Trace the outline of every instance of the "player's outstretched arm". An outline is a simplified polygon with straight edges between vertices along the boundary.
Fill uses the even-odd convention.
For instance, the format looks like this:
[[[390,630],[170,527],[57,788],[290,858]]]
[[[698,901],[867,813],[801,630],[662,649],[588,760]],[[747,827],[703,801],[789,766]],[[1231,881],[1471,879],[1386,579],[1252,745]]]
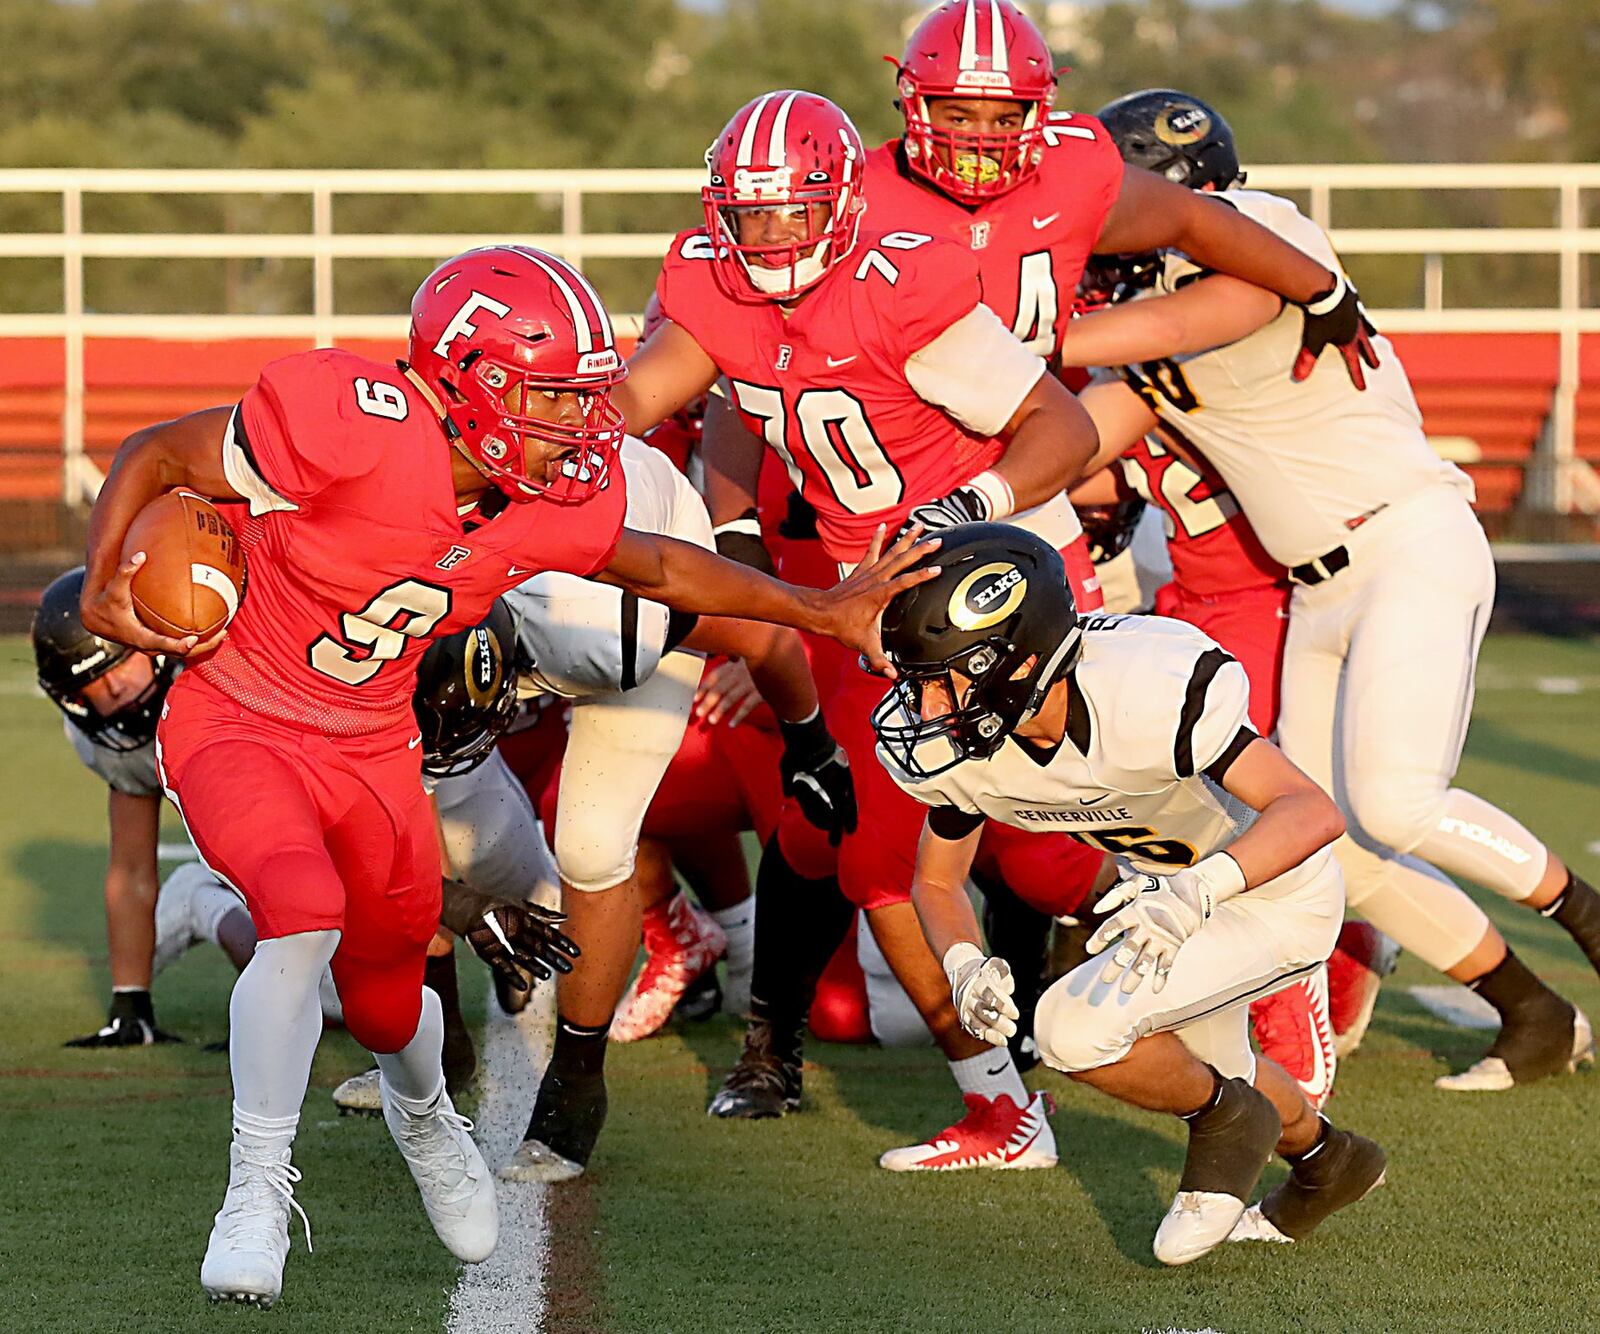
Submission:
[[[1221,786],[1260,813],[1255,823],[1226,849],[1244,874],[1246,886],[1254,886],[1287,872],[1339,837],[1345,831],[1345,821],[1333,799],[1271,742],[1259,738],[1251,742],[1220,776]]]
[[[1366,388],[1362,364],[1379,365],[1369,335],[1374,331],[1349,281],[1234,208],[1138,167],[1125,169],[1120,195],[1108,215],[1093,250],[1101,254],[1133,254],[1162,249],[1177,249],[1203,267],[1265,289],[1302,308],[1305,313],[1302,348],[1291,375],[1298,381],[1307,377],[1324,347],[1338,346],[1357,389]]]
[[[1265,289],[1225,275],[1213,275],[1185,285],[1177,293],[1122,303],[1073,319],[1063,339],[1061,356],[1063,365],[1119,367],[1201,352],[1239,340],[1271,322],[1281,311],[1280,297]]]
[[[852,574],[828,591],[797,587],[759,573],[686,541],[624,529],[609,566],[593,577],[681,611],[704,615],[737,616],[827,635],[865,655],[874,670],[892,678],[893,669],[882,649],[878,625],[883,608],[896,594],[937,575],[938,566],[909,568],[935,550],[936,543],[919,543],[923,531],[914,525],[884,552],[884,530],[880,526],[864,559]]]
[[[239,501],[244,499],[227,480],[223,460],[223,442],[232,407],[219,407],[200,411],[135,432],[121,444],[89,520],[86,567],[81,613],[85,627],[107,639],[146,651],[182,656],[211,647],[220,635],[202,645],[194,635],[179,639],[159,635],[145,627],[133,610],[130,591],[132,576],[143,561],[143,553],[135,553],[127,564],[119,563],[124,538],[136,515],[149,503],[172,488],[185,487],[212,499]]]
[[[669,319],[628,359],[628,378],[611,391],[611,402],[623,412],[628,432],[638,437],[710,389],[718,377],[718,368],[690,333]]]

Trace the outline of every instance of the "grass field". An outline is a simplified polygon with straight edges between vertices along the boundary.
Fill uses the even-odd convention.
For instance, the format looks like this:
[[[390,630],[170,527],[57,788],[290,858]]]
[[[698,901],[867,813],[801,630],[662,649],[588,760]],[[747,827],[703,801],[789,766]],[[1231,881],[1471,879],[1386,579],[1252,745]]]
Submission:
[[[1029,1080],[1055,1093],[1062,1167],[1050,1172],[900,1177],[877,1170],[876,1154],[938,1128],[956,1109],[948,1074],[932,1053],[813,1047],[805,1113],[777,1123],[725,1124],[704,1117],[704,1101],[737,1050],[735,1029],[720,1021],[612,1053],[611,1119],[588,1178],[548,1192],[551,1256],[544,1292],[545,1328],[574,1331],[989,1330],[1566,1330],[1592,1327],[1600,1301],[1600,1080],[1590,1073],[1496,1096],[1434,1092],[1431,1078],[1476,1056],[1486,1036],[1447,1027],[1410,1000],[1404,987],[1438,979],[1409,959],[1386,989],[1364,1050],[1343,1068],[1331,1115],[1388,1146],[1391,1184],[1301,1248],[1232,1247],[1177,1272],[1156,1265],[1149,1244],[1182,1162],[1179,1129],[1045,1074]],[[198,1263],[222,1187],[229,1100],[225,1058],[200,1049],[224,1034],[229,971],[215,951],[194,951],[156,984],[158,1015],[189,1043],[115,1054],[61,1050],[60,1041],[99,1024],[108,987],[99,892],[104,832],[102,790],[71,756],[51,706],[30,692],[22,642],[0,641],[0,1122],[0,1331],[193,1331],[257,1324],[291,1332],[441,1331],[459,1269],[436,1243],[381,1122],[336,1119],[327,1091],[367,1062],[342,1033],[323,1041],[296,1151],[316,1255],[294,1242],[284,1299],[271,1314],[206,1307],[197,1282]],[[1599,871],[1596,789],[1600,786],[1600,644],[1508,637],[1489,641],[1463,782],[1520,814],[1588,875]],[[1578,952],[1549,923],[1491,900],[1489,910],[1527,961],[1593,1015],[1600,1015],[1600,986]]]

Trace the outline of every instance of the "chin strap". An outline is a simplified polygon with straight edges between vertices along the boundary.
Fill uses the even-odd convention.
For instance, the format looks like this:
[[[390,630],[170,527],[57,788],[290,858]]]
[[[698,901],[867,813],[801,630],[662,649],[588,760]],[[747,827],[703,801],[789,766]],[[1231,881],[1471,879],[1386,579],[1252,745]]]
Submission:
[[[1038,713],[1046,696],[1061,675],[1074,665],[1080,653],[1083,630],[1080,624],[1074,624],[1046,663],[1022,712],[1018,718],[1017,725],[1025,723]]]

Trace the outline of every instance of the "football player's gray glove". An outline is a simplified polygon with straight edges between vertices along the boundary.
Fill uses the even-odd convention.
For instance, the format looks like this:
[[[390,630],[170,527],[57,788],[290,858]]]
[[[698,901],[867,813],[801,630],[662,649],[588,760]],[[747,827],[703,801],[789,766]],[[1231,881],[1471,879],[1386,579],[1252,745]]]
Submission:
[[[575,943],[557,928],[566,915],[531,903],[510,901],[482,893],[458,881],[445,879],[441,924],[466,940],[495,973],[498,980],[517,992],[529,991],[528,974],[537,980],[547,980],[556,972],[569,973],[581,951]]]
[[[1094,906],[1094,914],[1111,913],[1089,938],[1086,952],[1096,955],[1120,937],[1120,941],[1101,974],[1101,981],[1108,984],[1121,975],[1121,991],[1130,995],[1150,976],[1155,993],[1163,990],[1179,948],[1207,922],[1218,903],[1244,890],[1246,881],[1237,863],[1224,852],[1213,855],[1195,866],[1164,876],[1140,873],[1117,882]]]
[[[964,523],[1004,519],[1014,511],[1014,498],[1009,483],[995,471],[988,470],[977,475],[942,498],[914,506],[909,513],[905,527],[919,522],[926,531],[933,532]]]
[[[1004,959],[984,956],[976,945],[964,941],[952,946],[944,957],[943,966],[951,987],[953,1004],[963,1029],[975,1038],[995,1046],[1004,1046],[1017,1030],[1019,1011],[1012,998],[1015,982],[1008,963]]]

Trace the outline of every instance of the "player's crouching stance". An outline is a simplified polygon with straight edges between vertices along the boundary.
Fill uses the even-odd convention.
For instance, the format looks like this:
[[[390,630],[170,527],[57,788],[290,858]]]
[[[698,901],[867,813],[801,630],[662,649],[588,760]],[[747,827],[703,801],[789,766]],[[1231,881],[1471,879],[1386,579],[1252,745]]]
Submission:
[[[1118,855],[1129,871],[1095,907],[1107,916],[1089,941],[1093,958],[1051,986],[1039,1002],[1034,1031],[1044,1062],[1127,1103],[1187,1120],[1190,1141],[1178,1193],[1154,1240],[1155,1257],[1167,1264],[1187,1264],[1233,1233],[1275,1146],[1291,1165],[1290,1177],[1264,1199],[1240,1233],[1294,1241],[1381,1182],[1386,1158],[1378,1144],[1331,1127],[1278,1066],[1250,1052],[1248,1003],[1312,971],[1334,946],[1343,911],[1342,882],[1328,846],[1344,827],[1333,801],[1247,725],[1247,677],[1236,662],[1196,629],[1168,620],[1076,615],[1057,551],[1028,533],[1001,525],[975,524],[945,530],[938,577],[896,598],[884,614],[883,643],[901,678],[873,717],[884,765],[900,785],[932,808],[919,849],[912,897],[926,936],[943,961],[962,1024],[972,1035],[1002,1045],[1014,1027],[1013,980],[1005,960],[985,957],[964,885],[985,817],[1025,828],[1056,826]]]

